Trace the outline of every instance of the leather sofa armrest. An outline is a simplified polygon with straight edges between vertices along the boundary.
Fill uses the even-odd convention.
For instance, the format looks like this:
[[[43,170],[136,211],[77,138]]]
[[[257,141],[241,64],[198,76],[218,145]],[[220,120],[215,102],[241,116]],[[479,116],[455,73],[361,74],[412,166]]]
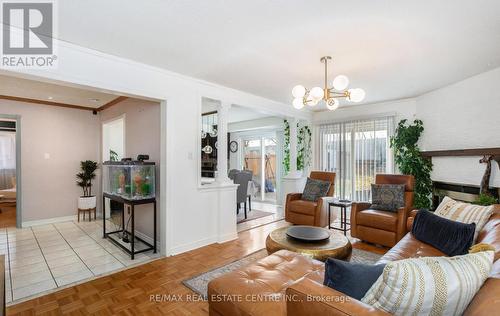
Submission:
[[[300,200],[302,196],[302,193],[290,193],[288,194],[287,195],[287,201],[289,201]]]
[[[407,221],[406,223],[406,227],[408,232],[411,232],[414,220],[415,217],[418,211],[419,210],[412,210],[408,215]]]
[[[374,315],[390,315],[384,311],[375,308],[335,290],[318,283],[307,278],[304,279],[286,289],[287,309],[287,316],[322,315],[363,315],[367,314]]]
[[[370,203],[364,202],[353,202],[351,206],[350,229],[351,227],[351,236],[356,238],[358,237],[357,230],[357,213],[363,210],[364,210],[368,209],[371,205]]]
[[[364,210],[368,209],[371,205],[371,203],[365,202],[353,202],[351,208],[351,212],[354,213]]]
[[[397,237],[396,243],[397,242],[407,233],[407,220],[411,209],[410,209],[406,207],[402,207],[397,210],[398,217],[397,229],[396,233]]]

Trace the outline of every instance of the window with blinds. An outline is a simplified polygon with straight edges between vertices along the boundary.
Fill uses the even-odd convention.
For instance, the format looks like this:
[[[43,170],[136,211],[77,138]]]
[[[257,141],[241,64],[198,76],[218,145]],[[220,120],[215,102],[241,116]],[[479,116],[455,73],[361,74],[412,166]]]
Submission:
[[[335,196],[342,199],[347,199],[355,201],[371,201],[371,185],[375,180],[376,173],[394,173],[393,155],[390,146],[390,138],[394,133],[394,116],[327,124],[319,126],[319,165],[322,170],[336,172]]]

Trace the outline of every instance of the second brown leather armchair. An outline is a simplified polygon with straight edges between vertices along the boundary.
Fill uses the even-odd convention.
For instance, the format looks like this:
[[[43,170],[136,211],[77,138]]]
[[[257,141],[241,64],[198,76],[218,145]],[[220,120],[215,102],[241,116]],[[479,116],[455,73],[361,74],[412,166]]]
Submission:
[[[405,206],[399,209],[395,212],[370,209],[371,203],[358,202],[352,204],[350,221],[351,225],[351,236],[365,241],[389,247],[394,246],[407,232],[406,224],[409,213],[412,211],[414,199],[414,177],[410,175],[377,174],[375,184],[405,184]]]
[[[303,193],[291,193],[287,195],[285,207],[285,220],[288,222],[299,225],[309,225],[313,226],[324,227],[328,225],[328,212],[323,210],[323,201],[321,198],[316,201],[307,201],[301,199]],[[335,179],[335,173],[331,172],[326,172],[314,171],[310,173],[310,178],[313,179],[321,180],[330,182],[330,187],[327,196],[333,196]]]

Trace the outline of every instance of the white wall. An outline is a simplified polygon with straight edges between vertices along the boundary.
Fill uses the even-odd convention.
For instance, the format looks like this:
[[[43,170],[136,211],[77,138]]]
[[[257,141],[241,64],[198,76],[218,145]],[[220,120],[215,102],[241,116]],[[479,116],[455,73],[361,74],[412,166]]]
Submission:
[[[81,188],[77,186],[75,176],[79,169],[81,160],[91,160],[98,161],[99,157],[99,118],[88,111],[6,100],[0,100],[0,114],[21,115],[21,156],[22,184],[21,190],[22,202],[22,218],[23,222],[60,217],[73,216],[77,214],[77,198],[82,195]],[[96,194],[100,189],[100,170],[97,170],[98,176],[94,182],[93,193]]]
[[[464,149],[486,147],[500,147],[500,67],[454,84],[423,95],[417,98],[417,116],[423,120],[425,129],[420,145],[423,150]],[[443,157],[433,159],[434,169],[432,176],[433,180],[438,180],[461,183],[479,185],[485,168],[485,164],[479,164],[480,157],[469,157],[453,158]],[[500,173],[497,164],[493,162],[491,184],[500,188]]]

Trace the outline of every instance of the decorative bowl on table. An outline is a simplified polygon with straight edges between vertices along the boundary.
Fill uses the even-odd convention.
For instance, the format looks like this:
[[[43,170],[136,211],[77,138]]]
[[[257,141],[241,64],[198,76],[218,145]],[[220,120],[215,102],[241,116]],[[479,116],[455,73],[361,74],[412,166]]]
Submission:
[[[330,231],[326,229],[319,227],[310,226],[302,225],[295,225],[297,226],[292,226],[287,229],[286,235],[294,239],[304,242],[319,242],[324,241],[330,238]]]

